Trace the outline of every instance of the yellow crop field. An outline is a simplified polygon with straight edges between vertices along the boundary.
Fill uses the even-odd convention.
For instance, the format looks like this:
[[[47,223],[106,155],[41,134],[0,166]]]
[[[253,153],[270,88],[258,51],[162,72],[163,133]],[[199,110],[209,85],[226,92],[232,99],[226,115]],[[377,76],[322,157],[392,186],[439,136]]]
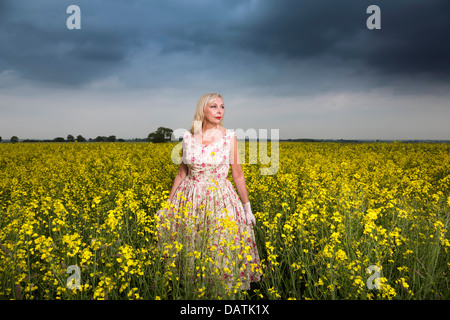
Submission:
[[[279,142],[279,155],[279,171],[273,175],[260,175],[261,164],[242,164],[249,196],[257,222],[254,230],[261,259],[262,279],[246,291],[238,290],[236,285],[223,284],[223,270],[214,264],[215,246],[205,246],[203,251],[189,251],[189,243],[158,243],[157,228],[162,226],[156,213],[165,203],[178,167],[170,158],[174,143],[34,143],[0,144],[0,299],[343,299],[449,299],[450,244],[448,231],[450,216],[450,145],[426,143],[317,143]],[[228,273],[239,272],[239,266],[226,266]],[[247,145],[247,159],[253,156]],[[230,254],[236,249],[230,244]]]

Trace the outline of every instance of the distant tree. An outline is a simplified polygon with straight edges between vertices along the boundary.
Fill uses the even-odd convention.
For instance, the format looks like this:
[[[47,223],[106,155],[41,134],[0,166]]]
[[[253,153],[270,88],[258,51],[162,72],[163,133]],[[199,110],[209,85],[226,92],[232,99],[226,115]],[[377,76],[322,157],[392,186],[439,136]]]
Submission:
[[[13,143],[17,143],[19,140],[17,136],[13,136],[10,138],[10,142]]]
[[[0,142],[2,142],[2,137],[0,135]]]
[[[65,142],[65,139],[62,137],[57,137],[52,141],[57,142]]]
[[[115,142],[116,140],[116,136],[114,135],[112,135],[108,137],[107,140],[109,142]]]
[[[76,139],[78,142],[86,142],[86,140],[83,136],[79,135],[78,135]]]
[[[105,141],[104,137],[100,136],[98,136],[93,140],[97,142],[101,142]]]
[[[74,142],[75,139],[73,135],[69,134],[67,137],[67,141],[70,142]]]
[[[160,143],[170,141],[173,130],[168,128],[163,127],[159,127],[156,131],[149,134],[147,140],[151,142],[158,143]]]
[[[120,142],[124,142],[126,141],[122,138],[120,138],[116,141]]]

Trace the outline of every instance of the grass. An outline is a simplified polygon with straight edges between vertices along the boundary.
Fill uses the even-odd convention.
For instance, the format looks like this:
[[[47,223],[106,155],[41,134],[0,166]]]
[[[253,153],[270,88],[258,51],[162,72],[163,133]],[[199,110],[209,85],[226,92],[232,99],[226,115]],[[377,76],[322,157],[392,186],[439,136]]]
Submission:
[[[208,242],[197,251],[187,237],[175,237],[178,242],[158,243],[156,213],[165,201],[177,170],[170,157],[173,144],[121,143],[25,143],[0,145],[0,299],[323,299],[449,299],[449,237],[448,230],[450,215],[450,146],[446,144],[429,144],[375,143],[359,144],[282,142],[271,152],[279,152],[279,169],[276,175],[261,175],[259,169],[267,165],[243,164],[248,192],[257,223],[254,229],[263,272],[261,281],[252,283],[250,290],[239,290],[240,265],[226,266],[217,263],[218,252]],[[67,288],[68,268],[71,264],[80,267],[81,289],[71,290]],[[367,280],[375,274],[366,272],[371,265],[380,268],[381,289],[368,289]],[[228,254],[238,254],[238,250],[227,243]],[[223,272],[228,272],[232,279],[231,283],[223,280]]]

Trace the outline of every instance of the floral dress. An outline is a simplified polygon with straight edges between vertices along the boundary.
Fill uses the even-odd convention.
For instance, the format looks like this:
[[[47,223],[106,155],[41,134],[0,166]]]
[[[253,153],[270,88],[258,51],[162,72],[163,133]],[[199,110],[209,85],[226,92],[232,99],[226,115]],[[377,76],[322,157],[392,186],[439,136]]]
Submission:
[[[207,262],[210,276],[214,275],[237,287],[248,291],[251,282],[259,281],[261,276],[260,260],[256,244],[253,226],[247,224],[243,205],[232,184],[227,178],[229,170],[231,146],[235,133],[227,128],[225,133],[219,141],[205,145],[196,141],[190,131],[184,132],[182,141],[183,153],[182,161],[188,166],[188,173],[180,184],[171,200],[173,204],[162,210],[157,228],[159,236],[159,241],[165,248],[169,247],[173,251],[165,250],[167,256],[179,256],[183,246],[187,252],[185,262],[179,262],[184,272],[196,270],[195,266]]]

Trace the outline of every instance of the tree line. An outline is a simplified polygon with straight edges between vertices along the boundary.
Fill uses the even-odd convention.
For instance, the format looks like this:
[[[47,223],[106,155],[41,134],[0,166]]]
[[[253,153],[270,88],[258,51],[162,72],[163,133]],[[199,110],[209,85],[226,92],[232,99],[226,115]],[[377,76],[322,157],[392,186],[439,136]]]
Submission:
[[[38,140],[36,139],[25,139],[20,142],[86,142],[124,142],[128,141],[137,142],[146,142],[161,143],[170,141],[173,130],[168,128],[163,127],[159,127],[157,130],[151,133],[145,138],[139,138],[127,139],[127,140],[120,138],[117,139],[115,135],[105,136],[97,136],[95,139],[91,138],[87,139],[80,135],[75,138],[72,134],[68,134],[66,138],[62,137],[57,137],[53,139]],[[20,139],[16,136],[12,136],[9,141],[11,143],[18,143]],[[0,135],[0,142],[2,142],[2,138]]]

